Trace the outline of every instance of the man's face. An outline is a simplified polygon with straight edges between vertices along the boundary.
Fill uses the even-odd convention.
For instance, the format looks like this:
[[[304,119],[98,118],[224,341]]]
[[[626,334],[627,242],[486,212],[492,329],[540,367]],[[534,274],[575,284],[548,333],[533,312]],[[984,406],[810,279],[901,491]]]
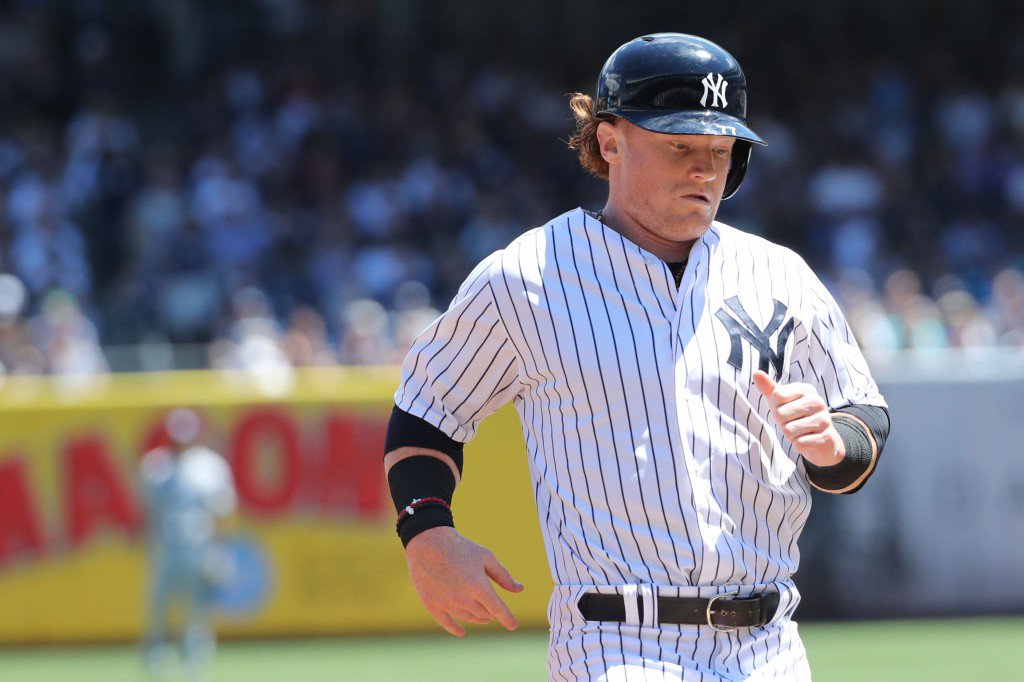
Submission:
[[[609,162],[611,189],[631,217],[661,240],[679,242],[698,238],[706,231],[716,214],[723,194],[735,139],[730,137],[701,135],[674,135],[651,132],[623,121],[602,124],[610,129],[602,132],[602,152]]]

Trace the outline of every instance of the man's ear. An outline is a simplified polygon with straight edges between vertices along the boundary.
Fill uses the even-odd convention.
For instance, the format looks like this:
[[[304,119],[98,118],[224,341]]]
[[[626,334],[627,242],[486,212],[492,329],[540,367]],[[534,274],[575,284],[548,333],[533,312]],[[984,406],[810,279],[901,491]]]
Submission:
[[[618,163],[623,142],[623,127],[608,121],[602,121],[599,125],[596,132],[600,151],[602,157],[607,163],[612,164]]]

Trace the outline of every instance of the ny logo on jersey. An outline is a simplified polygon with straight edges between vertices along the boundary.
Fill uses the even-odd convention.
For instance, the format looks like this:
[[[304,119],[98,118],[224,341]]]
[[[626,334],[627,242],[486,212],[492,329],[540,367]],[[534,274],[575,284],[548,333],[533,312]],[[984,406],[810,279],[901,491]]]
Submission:
[[[704,88],[702,97],[700,101],[701,106],[707,106],[707,99],[710,93],[713,97],[711,106],[724,108],[727,104],[725,93],[728,84],[722,75],[709,73],[701,82]],[[715,75],[718,79],[716,83],[715,79]]]
[[[771,365],[775,370],[775,378],[779,379],[782,375],[786,343],[795,326],[795,320],[791,317],[783,326],[783,320],[787,311],[787,306],[774,298],[774,309],[772,317],[764,329],[760,329],[740,304],[738,297],[734,296],[726,300],[726,304],[733,314],[732,316],[723,307],[714,314],[725,326],[731,337],[731,347],[728,363],[741,371],[743,367],[743,354],[741,340],[747,341],[759,355],[759,369],[767,373]],[[770,339],[778,331],[778,336],[775,350],[771,348]]]

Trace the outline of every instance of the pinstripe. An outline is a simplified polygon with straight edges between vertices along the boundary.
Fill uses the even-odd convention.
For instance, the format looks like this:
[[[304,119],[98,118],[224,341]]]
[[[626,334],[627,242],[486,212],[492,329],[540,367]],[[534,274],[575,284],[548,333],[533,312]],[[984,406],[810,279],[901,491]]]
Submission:
[[[608,296],[602,298],[605,313],[612,335],[615,362],[626,408],[625,413],[627,424],[627,429],[631,436],[634,432],[631,412],[629,402],[626,397],[625,377],[623,373],[618,339],[615,333],[615,325],[612,320],[608,305]],[[643,512],[646,525],[650,532],[651,544],[655,555],[662,566],[666,581],[671,577],[667,565],[661,557],[645,499],[642,493],[642,480],[639,465],[634,455],[633,460],[636,468],[638,495],[640,506]],[[618,293],[625,315],[626,309],[625,298],[619,286],[618,280],[612,265],[611,253],[607,244],[606,233],[602,231],[602,241],[609,260],[609,268],[612,272],[613,289]],[[633,356],[637,358],[635,337],[632,326],[628,326],[632,340]],[[641,391],[644,405],[644,414],[648,415],[645,392]],[[649,573],[651,582],[654,582],[653,574]],[[663,521],[667,527],[667,520],[663,514]],[[650,420],[648,419],[648,434],[650,431]],[[635,453],[636,445],[635,440],[632,444]],[[593,262],[593,252],[591,246],[591,258]],[[637,377],[641,376],[637,364],[638,370]]]
[[[690,584],[700,584],[700,577],[706,555],[703,534],[703,530],[700,528],[698,520],[698,530],[701,534],[701,562],[695,561],[690,573]],[[691,459],[696,460],[696,452],[697,446],[696,437],[696,431],[693,427],[689,429],[691,443],[690,446],[690,453]],[[689,400],[684,400],[688,419],[688,424],[692,425],[695,423]],[[688,375],[689,370],[686,365],[685,354],[679,359],[684,365],[684,372]],[[694,489],[691,493],[691,497],[695,510],[696,508],[696,497],[697,493]],[[689,470],[690,466],[687,462],[688,476],[692,475]],[[693,577],[695,572],[698,578]]]
[[[737,370],[733,367],[732,395],[733,395],[731,415],[733,438],[733,451],[739,459],[742,449],[740,437],[737,405],[739,393],[735,388],[739,381],[736,375]],[[745,467],[741,460],[738,467],[739,471],[739,486],[736,492],[739,497],[739,502],[741,538],[747,536],[746,519],[746,507],[743,503],[743,499],[749,494],[746,485]],[[741,562],[735,566],[732,575],[732,582],[745,583],[749,578],[749,567],[756,564],[748,558],[749,548],[748,543],[740,541]],[[733,505],[729,503],[730,494],[734,487],[726,477],[725,485],[726,491],[726,507],[731,509]],[[724,286],[727,258],[721,258],[720,286]],[[737,257],[736,262],[731,264],[735,267],[737,280],[740,276]],[[742,575],[737,576],[736,569],[742,571]],[[732,650],[730,636],[730,656]],[[755,496],[759,490],[755,488]],[[713,324],[712,329],[717,331]]]
[[[781,679],[788,680],[792,679],[791,675],[793,663],[791,655],[792,632],[790,628],[786,628],[785,632],[787,641],[785,646],[780,648],[785,652],[783,660],[787,665]]]
[[[462,345],[449,362],[447,366],[435,374],[436,377],[445,376],[454,363],[462,357],[470,339],[474,337],[470,335],[466,335],[463,341]],[[468,353],[470,363],[479,356],[479,352],[484,346],[498,324],[496,320],[488,329],[486,334],[476,349]],[[465,366],[456,377],[454,382],[452,382],[452,387],[441,396],[442,402],[458,384],[457,382],[465,375]],[[432,382],[431,387],[436,386],[436,380]]]
[[[542,430],[548,437],[548,453],[556,452],[555,437],[556,432],[553,426],[554,414],[558,414],[561,424],[557,433],[565,433],[563,411],[555,409],[550,403],[553,399],[550,395],[547,399],[548,409],[544,411],[548,421],[546,428]],[[558,571],[556,567],[556,574],[569,576],[569,571],[564,567],[570,564],[577,584],[580,580],[580,572],[575,558],[571,553],[567,556],[551,547],[551,543],[548,543],[549,551],[555,563],[561,556],[563,571]],[[531,318],[538,337],[539,346],[545,366],[551,366],[548,359],[548,355],[534,308],[530,307]],[[561,507],[561,512],[557,521],[556,533],[562,535],[560,529],[565,518],[565,507],[564,502],[559,495],[559,503]],[[573,543],[576,556],[580,554],[578,542],[574,536]],[[572,506],[576,509],[576,501],[572,486],[570,486]],[[555,347],[551,350],[559,356],[559,363],[562,364],[556,338]],[[538,479],[536,493],[538,501],[540,500],[540,479]],[[545,458],[543,479],[547,477],[547,462]],[[521,269],[520,272],[524,288],[526,288],[526,280]],[[555,468],[562,458],[556,456],[554,462]],[[559,387],[555,396],[561,399],[561,388]],[[545,493],[550,506],[551,498],[550,493]],[[540,283],[542,291],[544,291],[544,284],[542,279]],[[538,239],[536,246],[539,251],[540,242]],[[549,533],[551,526],[550,518],[548,519]],[[538,254],[535,262],[541,262]]]
[[[829,321],[829,325],[833,333],[841,333],[843,342],[851,343],[850,337],[851,333],[848,323],[844,320],[837,320],[834,314],[834,310],[836,306],[835,302],[825,300],[815,287],[810,290],[823,308]],[[850,370],[856,371],[864,380],[870,382],[870,377],[854,365],[844,362],[844,357],[840,354],[840,362],[842,367],[848,374],[848,382],[851,384],[857,384],[850,373]],[[828,354],[833,363],[833,367],[835,370],[835,359],[832,354]],[[839,382],[838,370],[836,370],[836,378]]]
[[[506,339],[499,347],[498,352],[492,355],[483,371],[479,372],[478,377],[476,381],[461,402],[457,404],[452,411],[457,413],[488,375],[490,369],[500,357],[500,352],[508,343]],[[442,402],[458,387],[463,375],[472,367],[472,360],[463,370],[457,378],[455,382],[441,397]],[[492,327],[480,348],[485,344],[487,339],[493,331]],[[474,360],[480,356],[474,353]]]
[[[590,503],[593,498],[590,486],[590,476],[583,476],[588,504],[592,515],[591,522],[597,531],[597,542],[602,553],[606,553],[603,535],[597,522],[594,506]],[[581,443],[580,458],[580,470],[584,472],[585,466],[584,455],[582,449],[582,436],[579,426],[579,416],[574,406],[573,408],[576,437],[577,442]],[[569,325],[578,367],[580,363],[580,352],[574,323]],[[566,294],[562,271],[560,267],[556,272],[557,277],[567,309],[569,308],[568,298]],[[601,562],[595,560],[594,564],[602,573],[606,583],[610,583],[610,577]],[[570,377],[565,368],[562,355],[559,354],[560,367],[563,376]],[[553,252],[557,261],[557,240],[553,239],[552,244]],[[574,478],[570,476],[569,480],[570,490],[574,491]],[[586,385],[581,375],[580,383],[586,394]],[[566,229],[566,238],[571,241],[571,230]],[[577,512],[580,516],[582,528],[582,513],[577,506]],[[619,576],[624,583],[624,578],[619,571]],[[573,500],[576,494],[573,492]]]
[[[779,544],[777,549],[781,550],[783,531],[786,521],[793,518],[790,512],[790,502],[782,489],[773,486],[771,490],[773,507],[775,502],[779,502],[782,506],[782,510],[779,515],[778,523],[773,534],[768,534],[769,543],[773,535]],[[776,435],[777,440],[784,450],[781,452],[769,444],[768,451],[773,453],[772,457],[791,456],[785,446],[785,441]],[[780,550],[778,559],[775,563],[775,581],[782,577],[782,565],[784,561]],[[772,258],[765,258],[765,268],[768,273],[768,281],[773,282]],[[764,425],[771,435],[775,435],[776,427],[766,420]],[[768,402],[763,396],[759,396],[759,404],[763,404],[766,412],[770,410]],[[751,259],[756,260],[752,245],[748,244],[748,249],[751,254]],[[793,548],[792,544],[786,548],[792,552]]]
[[[801,529],[809,513],[812,500],[805,475],[793,478],[799,489],[799,508],[790,519],[791,528],[796,530],[790,530],[790,539],[787,550],[787,557],[785,562],[789,571],[792,572],[796,570],[798,553],[796,543]],[[801,309],[806,308],[806,298],[807,286],[796,286],[794,291]],[[797,457],[797,461],[802,465],[802,458]],[[791,451],[791,446],[786,448]],[[798,270],[801,274],[803,270]]]
[[[700,540],[700,532],[699,525],[696,529],[698,541],[695,545],[690,535],[692,523],[688,522],[686,511],[684,511],[682,497],[677,491],[676,498],[679,508],[680,518],[683,523],[691,553],[692,559],[689,575],[689,583],[693,584],[693,574],[696,569],[698,552],[703,556],[703,549]],[[688,478],[680,480],[677,464],[678,457],[683,456],[685,466],[685,454],[681,452],[678,456],[675,449],[675,439],[669,415],[668,404],[663,390],[661,394],[662,398],[663,413],[669,435],[668,442],[671,458],[672,480],[677,480],[689,482]],[[687,485],[689,496],[689,509],[694,509],[696,505],[692,485]],[[666,312],[662,306],[660,297],[656,297],[662,317],[670,320],[674,317],[671,312]],[[654,287],[654,279],[649,267],[645,267],[650,282]],[[656,363],[655,369],[658,375],[662,375],[661,365]],[[625,255],[625,239],[622,239],[623,251]],[[678,406],[673,404],[673,412],[678,411]],[[680,441],[680,448],[685,450],[685,445]],[[655,342],[652,333],[652,344]]]
[[[677,461],[681,455],[677,453],[675,447],[677,431],[673,429],[669,414],[669,402],[665,394],[666,383],[661,383],[662,415],[665,422],[671,465],[671,481],[679,481],[679,485],[688,480],[679,478]],[[695,545],[691,536],[691,524],[683,507],[682,497],[677,487],[675,497],[679,510],[679,518],[682,523],[690,550],[691,563],[688,577],[691,584],[694,569],[696,568],[696,557],[702,550],[699,542]],[[657,359],[657,351],[653,346],[655,342],[652,322],[646,307],[643,307],[649,326],[652,330],[652,354],[655,358],[655,369],[658,376],[662,376],[662,369]],[[662,318],[672,319],[672,315],[665,311],[661,298],[654,293]],[[652,290],[657,288],[649,264],[645,263],[645,268]],[[690,498],[690,509],[695,507],[692,485],[686,485]],[[681,647],[682,631],[676,631],[676,648],[677,652]],[[620,241],[624,257],[626,256],[626,240],[620,236]],[[635,288],[636,282],[632,277],[632,269],[628,269]],[[673,412],[677,412],[678,408],[673,399]],[[685,445],[680,441],[680,449],[684,451]],[[678,294],[669,287],[669,294]],[[664,276],[665,272],[663,267],[663,282],[667,281]],[[680,574],[683,566],[680,562]],[[697,527],[698,540],[700,531]]]
[[[780,678],[780,671],[781,661],[779,660],[782,656],[777,656],[774,660],[769,657],[769,665],[774,669],[773,680],[776,680]],[[776,638],[778,643],[775,648],[777,651],[784,651],[782,639],[783,639],[784,630],[780,629],[777,634]]]
[[[624,515],[628,516],[628,504],[626,498],[626,485],[623,478],[621,458],[612,453],[611,457],[615,463],[617,476],[619,483],[618,493],[621,498]],[[621,365],[619,361],[618,345],[613,325],[608,314],[606,297],[600,297],[604,307],[614,350],[612,357],[618,370],[619,382],[621,385],[622,379]],[[605,406],[611,415],[611,402],[609,398],[608,383],[605,379],[606,373],[601,360],[601,354],[598,354],[598,370],[597,374]],[[583,297],[584,306],[586,310],[592,340],[595,350],[598,346],[597,332],[587,297]],[[599,279],[596,261],[594,257],[592,240],[588,239],[585,243],[588,249],[589,261],[592,267],[595,279]],[[628,523],[629,533],[636,548],[636,557],[640,559],[643,555],[635,530],[634,524]],[[650,526],[650,520],[642,496],[636,496],[640,502],[640,506],[644,513],[646,525]],[[653,574],[650,568],[646,563],[640,562],[649,581],[653,583]],[[628,407],[625,411],[627,422],[627,431],[632,439],[632,427]],[[576,262],[574,249],[573,253],[574,266]]]
[[[724,448],[725,432],[724,421],[727,413],[723,410],[718,409],[718,428],[716,432],[721,442],[719,452],[725,455],[721,458],[723,467],[722,474],[725,502],[725,509],[719,503],[720,522],[723,527],[726,513],[730,508],[729,501],[730,486],[728,484],[730,458]],[[729,551],[731,564],[728,572],[716,571],[719,580],[728,583],[736,582],[737,563],[731,535],[722,534],[726,541],[726,546]],[[724,366],[721,359],[721,346],[716,337],[717,329],[709,318],[708,329],[712,339],[716,363],[714,366],[720,368]],[[723,402],[722,397],[722,389],[723,381],[720,371],[717,375],[717,388],[715,404],[721,406]],[[711,287],[710,265],[712,261],[711,249],[705,241],[704,246],[707,253],[708,271],[706,291]],[[715,450],[712,442],[712,451],[709,457],[709,468],[712,492],[714,492],[714,482],[713,467]],[[714,434],[709,434],[709,441],[713,438]],[[734,514],[729,513],[730,521]],[[717,503],[718,497],[716,493],[715,498]],[[742,502],[739,506],[742,512]]]
[[[491,393],[491,395],[499,395],[505,393],[519,379],[515,374],[515,360],[511,359],[507,365],[506,368],[496,383],[496,387]],[[482,406],[470,415],[468,421],[475,422],[480,418],[481,414],[486,407]],[[506,381],[510,371],[513,375],[511,380]]]
[[[701,452],[701,456],[708,459],[708,476],[707,489],[705,495],[709,516],[714,507],[718,506],[713,497],[713,473],[711,469],[712,453],[709,449],[707,453]],[[697,287],[700,282],[698,277],[694,286],[694,294],[690,298],[690,327],[693,331],[693,337],[697,339],[697,320],[696,309]],[[706,387],[706,375],[703,371],[705,364],[702,346],[699,342],[694,344],[698,357],[698,366],[702,368],[699,386],[700,386],[699,395],[705,395]],[[721,553],[718,541],[722,535],[717,535],[714,549],[715,565],[711,581],[713,585],[716,576],[720,575]],[[703,415],[708,436],[708,446],[713,447],[712,441],[710,419],[705,404],[701,401],[700,411]],[[699,575],[699,584],[704,584],[703,569],[707,566],[702,566]],[[722,523],[721,508],[718,512],[718,526]],[[694,441],[694,457],[697,458],[696,441]],[[702,288],[702,294],[706,292],[706,281]],[[709,517],[707,521],[708,525],[712,525],[713,521]]]
[[[741,488],[744,492],[744,496],[749,495],[747,491],[746,472],[749,470],[754,489],[752,506],[763,513],[753,513],[753,524],[752,545],[771,557],[771,534],[768,530],[768,521],[774,501],[774,495],[770,488],[757,484],[764,481],[756,472],[760,470],[762,465],[762,440],[764,429],[764,421],[757,418],[757,410],[749,397],[745,402],[746,414],[743,420],[744,430],[744,439],[747,443],[746,452],[753,452],[754,459],[749,462],[749,467],[741,467]],[[756,560],[746,563],[749,578],[751,573],[755,582],[765,582],[769,563],[763,559],[760,552],[754,552]],[[749,285],[756,290],[756,260],[752,250],[748,248],[747,253],[749,261]],[[737,287],[742,289],[741,284],[742,272],[740,268],[739,251],[735,250],[735,266]],[[734,433],[739,430],[739,411],[735,406],[735,402],[741,393],[737,389],[734,393]],[[763,516],[764,521],[765,535],[765,545],[761,545],[760,534]],[[742,508],[743,517],[741,525],[746,536],[746,506]],[[755,440],[753,436],[752,419],[761,433]],[[760,503],[760,496],[763,491],[768,494],[766,507]],[[753,400],[761,401],[763,398],[758,391]],[[736,450],[739,451],[741,439],[737,436]],[[744,543],[745,548],[750,547],[750,543]]]
[[[557,663],[557,669],[560,679],[566,682],[570,682],[566,669],[566,665],[562,659],[562,652],[560,648],[548,646]],[[553,643],[556,639],[556,629],[551,630],[549,641]],[[571,666],[572,661],[571,656],[568,660],[569,666]],[[576,679],[575,674],[572,679]]]
[[[542,524],[550,534],[552,526],[551,501],[549,496],[543,495],[541,487],[542,478],[538,477],[534,481],[534,496],[538,505],[543,505]],[[547,473],[547,459],[543,457],[542,450],[535,441],[528,440],[527,447],[533,466],[540,469],[545,477]],[[548,545],[546,548],[553,573],[566,575],[565,566],[560,562],[561,554]],[[523,408],[530,415],[531,421],[536,419],[537,406],[535,402],[530,402]],[[543,411],[541,411],[542,419],[543,421]]]
[[[666,439],[670,455],[672,474],[672,480],[678,480],[676,465],[675,439],[671,437],[671,431],[668,416],[667,402],[663,391],[658,391],[662,404],[662,411],[666,432],[670,436]],[[662,376],[661,364],[658,358],[658,350],[656,346],[654,326],[646,307],[641,305],[651,336],[652,356],[654,360],[655,372],[657,376]],[[656,486],[665,527],[669,526],[662,488],[661,478],[658,468],[654,468]],[[675,496],[680,507],[680,516],[690,548],[691,554],[694,554],[693,544],[690,538],[690,525],[682,508],[678,489]],[[648,432],[651,432],[651,411],[647,403],[646,393],[642,393],[644,408],[644,414],[647,415]],[[629,274],[635,295],[640,299],[640,292],[635,280],[632,268],[624,268]],[[679,552],[676,546],[673,535],[668,535],[674,556],[679,556]],[[639,355],[635,354],[637,376],[641,375]],[[620,236],[620,244],[625,257],[625,240]],[[671,579],[672,573],[666,565],[665,570],[667,576]],[[657,636],[659,648],[661,645],[661,630]],[[624,296],[620,296],[625,311],[626,302]],[[633,340],[634,347],[638,347],[635,334]],[[659,387],[664,387],[664,383],[659,383]]]
[[[551,512],[552,496],[543,493],[541,483],[547,478],[549,458],[543,457],[543,449],[535,436],[527,439],[527,445],[535,469],[540,469],[541,475],[534,478],[534,495],[538,505],[543,504],[543,524],[550,535],[553,525]],[[545,410],[540,403],[544,399],[538,395],[538,400],[531,402],[523,408],[530,413],[529,422],[535,422],[539,411],[541,424],[540,434],[553,438],[551,426],[551,410],[549,404]],[[549,543],[546,548],[554,573],[562,575],[567,574],[561,553],[555,550]],[[520,278],[523,284],[523,290],[527,290],[525,277],[522,270],[523,264],[518,262]],[[540,331],[537,327],[534,311],[529,308],[538,340],[540,340]],[[547,361],[543,343],[538,343],[546,367]],[[527,337],[521,320],[517,315],[517,321],[525,339]],[[533,391],[538,392],[539,387],[535,385]],[[526,348],[531,348],[532,344],[526,343]]]
[[[601,386],[606,408],[611,408],[608,404],[607,392],[604,388],[603,372],[601,367],[600,356],[597,352],[597,340],[587,296],[583,296],[582,298],[591,335],[595,356],[596,354],[598,367],[597,378]],[[575,245],[570,231],[569,244],[573,267],[578,281],[581,277],[580,271],[577,261]],[[604,497],[608,502],[609,509],[611,510],[611,500],[608,493],[608,487],[602,466],[598,463],[598,469]],[[625,558],[620,533],[614,535],[617,544],[620,558]],[[632,529],[631,524],[627,524],[630,529],[629,534],[637,548],[639,553],[639,544]],[[591,424],[593,431],[594,441],[598,442],[597,430],[596,425],[592,419]],[[622,483],[618,460],[614,455],[621,491]],[[619,570],[624,582],[628,582],[620,567]],[[586,386],[586,376],[581,376],[582,384]],[[650,571],[644,567],[646,573],[650,576]],[[623,498],[623,507],[626,502]],[[590,391],[586,393],[591,396]]]
[[[839,308],[805,263],[790,251],[717,223],[697,241],[678,287],[665,263],[577,209],[527,233],[474,268],[445,313],[419,336],[404,365],[395,403],[464,443],[472,438],[479,422],[505,402],[513,402],[522,420],[534,492],[553,576],[557,585],[620,585],[646,580],[668,589],[698,586],[703,597],[729,586],[788,582],[798,565],[797,541],[812,500],[801,459],[776,429],[766,401],[750,382],[763,347],[744,336],[741,367],[730,355],[735,331],[715,315],[730,297],[745,321],[766,330],[781,302],[794,329],[782,350],[781,380],[811,382],[832,407],[856,401],[883,404]],[[672,672],[677,661],[689,680],[759,674],[806,677],[806,655],[788,618],[799,597],[788,586],[786,610],[771,627],[718,634],[705,627],[646,628],[633,625],[568,623],[574,608],[568,591],[551,603],[551,679],[597,679],[613,668],[632,669],[639,678]]]
[[[514,316],[516,324],[521,335],[525,340],[525,335],[520,317],[520,306],[512,304],[510,307]],[[512,293],[509,283],[507,271],[503,267],[502,274],[502,281],[509,299],[514,302],[516,300]],[[531,367],[537,367],[537,363],[533,353],[533,349],[531,345],[526,342],[525,347],[529,353],[529,358],[523,358],[527,359]]]

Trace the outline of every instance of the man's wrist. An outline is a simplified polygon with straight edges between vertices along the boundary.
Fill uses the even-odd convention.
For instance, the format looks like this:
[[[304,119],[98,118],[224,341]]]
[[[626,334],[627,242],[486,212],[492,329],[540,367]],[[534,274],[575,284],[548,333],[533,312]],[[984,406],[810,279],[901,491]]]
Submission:
[[[442,539],[444,535],[451,533],[458,536],[458,532],[454,527],[448,526],[436,526],[431,528],[427,528],[421,531],[411,538],[405,547],[407,552],[414,550],[418,547],[422,547],[424,542],[435,542]]]
[[[832,413],[833,426],[840,442],[837,448],[837,454],[842,453],[833,463],[823,465],[806,460],[805,465],[809,481],[814,487],[826,492],[837,493],[853,492],[863,484],[872,469],[877,458],[877,447],[872,439],[870,433],[860,420],[847,415]]]
[[[453,516],[448,501],[438,498],[413,499],[400,513],[396,523],[396,531],[403,543],[403,547],[407,547],[410,541],[422,532],[438,527],[454,527]]]

